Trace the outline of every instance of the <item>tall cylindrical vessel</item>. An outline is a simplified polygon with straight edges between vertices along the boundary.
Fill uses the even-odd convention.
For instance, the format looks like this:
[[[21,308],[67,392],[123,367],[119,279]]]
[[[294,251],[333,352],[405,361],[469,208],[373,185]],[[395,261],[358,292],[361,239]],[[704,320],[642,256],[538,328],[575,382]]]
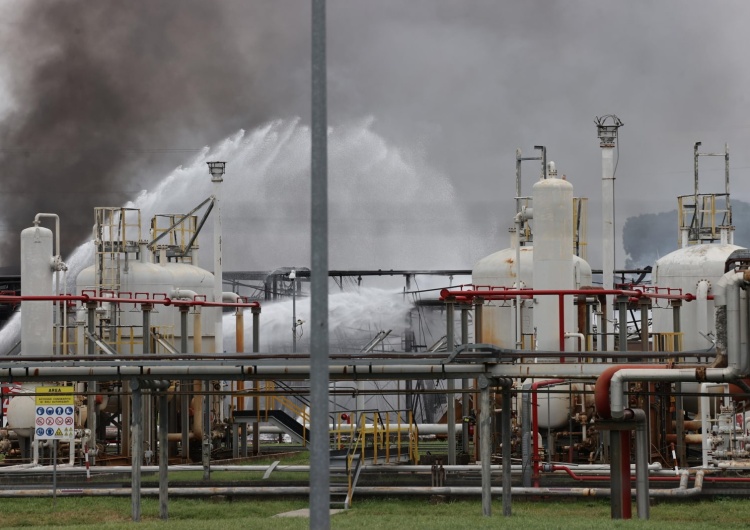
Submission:
[[[43,227],[35,226],[23,230],[21,234],[21,296],[53,296],[53,232]],[[53,354],[53,301],[24,301],[22,305],[22,313],[21,350],[23,355],[30,356],[49,356]]]
[[[547,290],[566,290],[574,288],[573,215],[573,186],[566,179],[548,178],[539,181],[532,187],[534,215],[533,229],[534,237],[533,267],[534,289]],[[561,334],[567,331],[574,331],[574,310],[572,297],[568,296],[564,298],[565,316],[562,330],[560,329],[559,310],[559,301],[557,296],[539,296],[534,312],[534,319],[537,337],[537,350],[560,350]],[[571,342],[568,349],[573,346]]]

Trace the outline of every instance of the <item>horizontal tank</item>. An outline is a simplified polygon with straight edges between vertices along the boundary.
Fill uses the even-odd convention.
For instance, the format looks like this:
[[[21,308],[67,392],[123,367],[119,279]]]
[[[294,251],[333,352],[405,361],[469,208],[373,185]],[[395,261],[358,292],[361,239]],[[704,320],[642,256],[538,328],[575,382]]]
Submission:
[[[575,383],[564,382],[540,387],[537,391],[537,403],[538,411],[537,418],[539,429],[558,429],[569,426],[571,419],[575,419],[579,414],[590,418],[594,408],[593,386]],[[519,408],[519,422],[522,418],[522,412],[523,408]],[[529,385],[532,380],[526,380]]]
[[[744,248],[731,244],[701,244],[678,249],[657,260],[653,268],[652,277],[652,284],[659,288],[681,289],[683,293],[697,294],[701,281],[706,286],[710,295],[715,284],[723,275],[726,260],[735,250]],[[680,309],[680,329],[683,334],[682,349],[686,351],[710,349],[713,345],[710,337],[715,337],[715,324],[714,305],[712,299],[703,302],[697,301],[683,303]],[[669,333],[674,331],[673,322],[673,312],[666,301],[658,301],[652,309],[653,324],[652,328],[654,333]]]
[[[495,345],[499,347],[512,349],[516,348],[516,331],[514,301],[486,301],[483,309],[482,336],[481,342]],[[479,288],[486,286],[499,286],[513,288],[517,285],[516,248],[506,248],[490,255],[477,262],[472,271],[472,283]],[[533,273],[533,246],[524,246],[520,248],[521,288],[534,288]],[[573,289],[592,285],[592,274],[590,265],[578,256],[573,256]],[[534,330],[534,313],[532,300],[522,300],[522,332],[525,337],[525,349],[531,349],[530,337]],[[575,316],[575,312],[572,308],[573,301],[572,297],[565,297],[570,306],[565,311]],[[572,329],[567,331],[577,331]]]
[[[36,384],[30,383],[15,389],[12,397],[10,398],[7,409],[7,427],[12,430],[20,437],[28,438],[32,436],[34,431],[35,425],[36,409],[34,393],[36,392]]]
[[[172,297],[175,290],[191,292],[208,301],[213,301],[213,274],[206,270],[193,265],[182,263],[174,263],[158,264],[142,261],[131,260],[120,272],[120,291],[124,293],[148,293],[152,298],[154,295]],[[199,315],[192,308],[188,320],[188,329],[190,353],[197,353],[193,340],[196,316],[200,317],[202,342],[199,349],[201,353],[214,350],[212,308],[201,308]],[[150,314],[150,326],[161,328],[166,335],[173,335],[175,339],[174,343],[179,344],[181,321],[179,310],[174,307],[166,307],[157,305]],[[141,330],[143,323],[143,316],[139,308],[135,311],[128,311],[126,306],[121,306],[116,316],[116,320],[120,326],[123,339],[129,336],[131,329],[136,342],[134,347],[140,351]],[[91,266],[82,270],[77,277],[77,292],[95,288],[95,267]]]

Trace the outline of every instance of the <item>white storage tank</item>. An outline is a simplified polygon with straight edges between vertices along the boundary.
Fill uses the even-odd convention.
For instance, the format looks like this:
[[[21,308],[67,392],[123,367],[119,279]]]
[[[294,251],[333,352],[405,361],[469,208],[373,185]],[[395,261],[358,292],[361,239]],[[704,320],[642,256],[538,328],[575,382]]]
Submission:
[[[534,217],[533,221],[534,243],[533,265],[535,282],[533,288],[543,290],[569,290],[575,288],[573,236],[573,186],[567,180],[555,178],[553,172],[555,167],[550,163],[550,177],[537,182],[532,186]],[[560,350],[559,307],[558,297],[552,296],[538,296],[535,309],[537,341],[537,348],[541,350]],[[573,298],[567,295],[564,301],[565,307],[564,332],[576,332]],[[572,350],[573,341],[568,341],[565,350]]]
[[[146,250],[142,249],[143,260],[130,260],[120,273],[120,291],[134,296],[138,293],[147,293],[152,298],[156,295],[171,297],[174,290],[191,291],[209,301],[213,300],[213,274],[199,267],[182,263],[155,264],[147,261],[150,256]],[[174,336],[176,345],[179,345],[181,329],[180,312],[176,307],[171,306],[155,305],[150,318],[151,326],[163,328],[166,333]],[[117,317],[118,324],[122,327],[123,336],[129,335],[128,327],[134,331],[136,353],[140,352],[141,329],[143,322],[143,316],[140,307],[135,308],[121,303]],[[213,351],[213,321],[211,313],[215,308],[201,308],[200,313],[202,343],[201,352]],[[81,271],[78,276],[76,282],[78,292],[95,289],[95,267],[91,266]],[[193,341],[195,317],[195,309],[191,309],[188,320],[189,348],[191,353],[195,353]],[[129,350],[121,353],[130,354]]]
[[[12,430],[20,437],[28,438],[32,436],[35,428],[36,407],[34,394],[36,390],[36,384],[28,383],[13,391],[13,397],[10,398],[7,409],[7,416],[8,428]]]
[[[652,284],[660,288],[682,289],[682,293],[698,294],[699,289],[707,289],[707,294],[712,294],[712,288],[724,273],[725,262],[733,252],[744,248],[731,244],[700,244],[679,249],[657,260],[652,271]],[[683,302],[680,311],[680,329],[683,334],[682,349],[686,351],[697,350],[708,350],[713,346],[710,337],[715,337],[715,320],[713,300],[697,301]],[[652,310],[652,329],[654,333],[668,333],[673,331],[673,312],[667,301],[657,301]]]
[[[39,226],[24,229],[21,234],[21,296],[53,296],[53,232],[46,228]],[[22,314],[21,351],[24,356],[51,356],[53,352],[53,301],[28,301],[22,303],[21,310]]]

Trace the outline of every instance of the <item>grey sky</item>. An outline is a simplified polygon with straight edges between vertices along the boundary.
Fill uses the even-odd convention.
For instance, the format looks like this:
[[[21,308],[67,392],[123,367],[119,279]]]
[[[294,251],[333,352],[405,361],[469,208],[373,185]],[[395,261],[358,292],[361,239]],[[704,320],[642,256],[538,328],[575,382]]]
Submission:
[[[746,111],[750,73],[745,56],[746,26],[750,5],[743,1],[662,0],[658,1],[586,0],[505,2],[474,0],[328,0],[330,125],[347,124],[373,116],[372,128],[392,145],[413,154],[454,183],[456,205],[470,221],[451,235],[460,240],[468,230],[482,240],[465,259],[467,268],[488,252],[507,246],[506,228],[511,224],[515,147],[530,153],[534,144],[546,144],[550,158],[575,186],[576,194],[590,197],[589,228],[592,267],[602,265],[597,244],[600,222],[600,153],[593,120],[596,115],[615,113],[626,123],[621,133],[617,182],[617,216],[620,229],[626,216],[675,208],[675,195],[692,192],[692,145],[697,139],[713,152],[730,143],[734,199],[750,200],[750,191],[743,183],[750,169],[747,153],[750,119]],[[2,237],[5,250],[0,267],[14,265],[16,233],[39,211],[59,210],[82,235],[68,237],[69,246],[83,239],[91,222],[90,206],[122,203],[140,189],[150,188],[172,168],[191,156],[188,150],[217,142],[241,128],[249,130],[273,118],[309,117],[309,3],[302,0],[256,0],[92,2],[86,1],[7,2],[1,7],[0,56],[0,146],[3,160]],[[720,160],[702,160],[704,191],[723,191]],[[525,166],[525,193],[537,176],[532,166]]]

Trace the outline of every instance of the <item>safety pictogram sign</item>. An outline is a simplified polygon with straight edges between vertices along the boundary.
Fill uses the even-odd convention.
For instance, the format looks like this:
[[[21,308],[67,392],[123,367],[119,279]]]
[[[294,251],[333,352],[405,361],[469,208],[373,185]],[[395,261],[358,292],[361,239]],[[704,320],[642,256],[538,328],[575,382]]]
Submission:
[[[36,397],[35,402],[36,406],[35,431],[36,439],[53,439],[72,440],[74,436],[74,403],[73,386],[67,386],[47,387],[41,386],[36,388]]]

